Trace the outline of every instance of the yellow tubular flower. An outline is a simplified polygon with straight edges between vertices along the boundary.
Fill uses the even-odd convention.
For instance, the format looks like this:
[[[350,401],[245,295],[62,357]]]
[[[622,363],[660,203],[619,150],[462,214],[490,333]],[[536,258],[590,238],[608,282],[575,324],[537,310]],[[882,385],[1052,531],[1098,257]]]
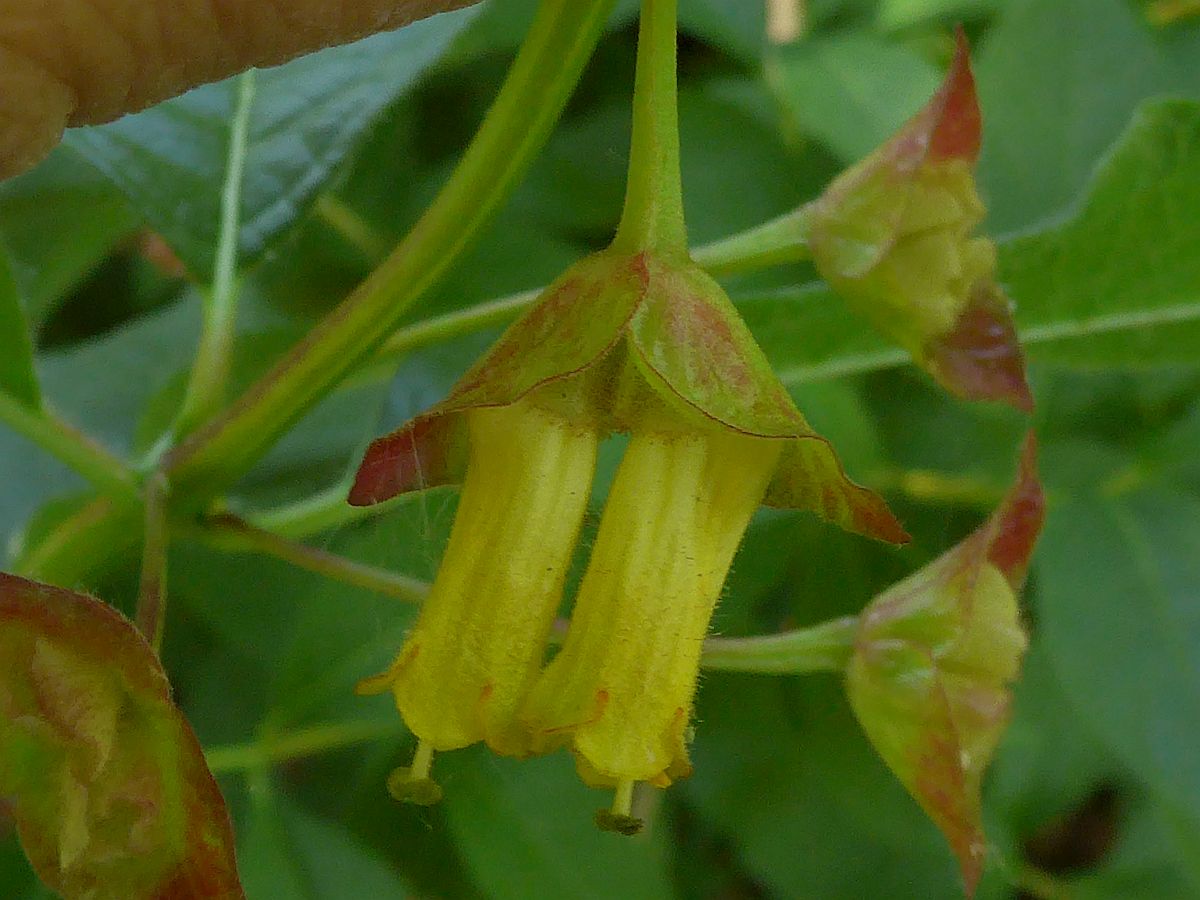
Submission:
[[[575,753],[581,777],[592,785],[618,788],[613,810],[597,818],[602,827],[633,832],[641,824],[629,815],[632,784],[640,780],[664,787],[690,771],[686,741],[703,639],[734,555],[754,511],[761,502],[782,450],[782,442],[715,429],[688,433],[634,433],[612,488],[563,648],[535,684],[525,709],[538,752],[569,744]]]
[[[521,756],[529,753],[529,741],[515,714],[540,667],[589,495],[597,448],[596,431],[576,426],[526,400],[507,407],[474,409],[468,414],[469,458],[458,511],[439,573],[418,619],[389,671],[360,684],[362,694],[393,690],[399,712],[421,743],[412,770],[400,770],[390,781],[394,794],[416,802],[434,802],[441,794],[427,777],[432,751],[460,748],[482,740],[498,753]]]

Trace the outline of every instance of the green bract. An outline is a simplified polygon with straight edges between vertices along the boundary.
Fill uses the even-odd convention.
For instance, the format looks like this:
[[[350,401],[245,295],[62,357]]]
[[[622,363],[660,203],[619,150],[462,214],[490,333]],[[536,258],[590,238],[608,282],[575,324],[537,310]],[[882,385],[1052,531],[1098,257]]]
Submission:
[[[908,537],[878,495],[848,480],[830,444],[812,430],[779,381],[719,285],[696,266],[644,252],[629,256],[609,251],[588,258],[567,271],[458,383],[447,399],[392,434],[375,441],[367,451],[349,500],[356,505],[377,503],[404,492],[461,481],[467,458],[466,411],[508,405],[524,399],[554,411],[565,419],[607,433],[615,431],[716,429],[747,436],[777,439],[784,445],[780,462],[767,490],[765,502],[773,506],[811,510],[848,530],[899,544]]]
[[[969,894],[973,892],[983,869],[985,850],[981,818],[981,782],[1007,721],[1011,684],[1017,677],[1027,641],[1019,616],[1017,594],[1042,523],[1044,503],[1035,468],[1035,445],[1031,434],[1027,441],[1017,482],[997,512],[965,540],[916,573],[877,597],[862,613],[853,656],[847,670],[847,692],[856,716],[879,754],[943,832],[959,860]]]
[[[996,250],[991,240],[972,236],[985,214],[971,173],[981,145],[981,119],[964,36],[959,32],[956,56],[942,86],[923,109],[883,146],[836,178],[823,195],[808,207],[809,241],[816,269],[849,304],[912,354],[915,361],[954,394],[971,399],[1002,400],[1028,412],[1033,407],[1008,301],[995,282]]]
[[[228,814],[192,730],[171,701],[167,678],[149,646],[116,611],[89,597],[0,574],[0,784],[0,797],[10,800],[24,849],[44,882],[69,897],[121,900],[161,897],[240,897]]]

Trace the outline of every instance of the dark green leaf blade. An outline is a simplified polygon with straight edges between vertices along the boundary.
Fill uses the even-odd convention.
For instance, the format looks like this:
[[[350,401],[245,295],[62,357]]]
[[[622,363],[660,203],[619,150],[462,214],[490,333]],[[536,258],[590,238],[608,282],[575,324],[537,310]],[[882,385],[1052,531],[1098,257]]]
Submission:
[[[1200,590],[1200,498],[1157,485],[1122,497],[1085,496],[1054,509],[1047,524],[1037,571],[1039,622],[1066,695],[1098,736],[1157,796],[1161,809],[1172,811],[1180,824],[1179,838],[1195,846],[1200,839],[1200,757],[1195,751],[1195,735],[1200,733],[1200,666],[1195,649],[1200,645],[1200,612],[1194,600]]]
[[[411,896],[412,890],[387,863],[357,841],[347,830],[304,809],[294,800],[281,794],[264,778],[257,778],[252,782],[251,810],[238,851],[249,900],[333,900],[344,897],[378,898],[382,900]]]
[[[1200,46],[1196,34],[1179,36],[1193,63],[1186,68],[1172,66],[1166,43],[1139,14],[1144,5],[1118,0],[1018,0],[1003,4],[998,21],[979,46],[977,73],[987,132],[980,172],[984,193],[991,203],[990,226],[999,232],[1028,227],[1067,206],[1087,182],[1094,167],[1141,101],[1159,94],[1200,97],[1200,70],[1193,64]]]
[[[667,822],[659,819],[644,834],[630,838],[597,830],[592,813],[608,804],[610,797],[580,785],[568,756],[562,754],[520,761],[491,757],[477,748],[439,758],[437,770],[446,787],[444,814],[466,864],[484,895],[495,900],[519,900],[536,895],[568,900],[604,900],[613,896],[638,900],[665,900],[672,896],[666,857]]]
[[[35,410],[40,408],[41,402],[40,391],[34,369],[31,340],[20,295],[12,274],[7,253],[0,244],[0,392],[6,393],[25,406]]]
[[[436,61],[474,14],[469,10],[440,16],[342,47],[332,48],[259,73],[252,112],[239,237],[239,257],[243,265],[263,253],[269,242],[306,212],[312,200],[382,110]],[[231,80],[203,87],[112,124],[71,131],[65,140],[112,180],[198,277],[207,279],[212,271],[219,217],[218,211],[225,168],[236,85]]]

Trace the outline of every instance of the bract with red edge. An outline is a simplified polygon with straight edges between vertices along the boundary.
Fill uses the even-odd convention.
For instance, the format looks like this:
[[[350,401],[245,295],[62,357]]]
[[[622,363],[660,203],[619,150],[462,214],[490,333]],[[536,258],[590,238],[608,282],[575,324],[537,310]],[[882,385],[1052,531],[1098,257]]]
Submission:
[[[1033,404],[1008,299],[996,283],[996,250],[992,240],[974,234],[986,211],[977,193],[973,172],[981,143],[981,117],[965,38],[959,30],[955,56],[943,84],[925,106],[882,146],[839,176],[807,210],[812,258],[820,274],[852,307],[912,354],[915,361],[952,393],[965,399],[1002,401],[1028,412]]]
[[[968,893],[973,893],[983,869],[985,846],[981,820],[981,781],[1006,724],[1011,697],[1009,686],[1016,677],[1028,642],[1021,624],[1017,597],[1043,519],[1044,499],[1035,469],[1035,444],[1031,434],[1026,443],[1017,482],[997,512],[975,532],[938,559],[877,597],[863,612],[845,685],[853,710],[876,750],[947,838],[960,864]]]
[[[167,677],[149,645],[122,615],[94,598],[0,573],[0,776],[0,795],[11,808],[23,847],[40,879],[65,897],[99,900],[190,897],[243,898],[235,864],[233,836],[225,805],[190,726],[172,702]]]
[[[604,432],[643,430],[672,431],[716,428],[788,442],[766,498],[768,505],[811,510],[849,530],[899,544],[909,538],[880,497],[848,479],[830,443],[813,431],[796,407],[720,286],[693,263],[643,253],[630,255],[605,251],[582,260],[551,285],[528,313],[510,327],[485,356],[464,375],[445,400],[369,447],[348,500],[355,505],[370,505],[409,491],[461,481],[467,457],[464,413],[474,409],[507,405],[526,398],[576,423]]]

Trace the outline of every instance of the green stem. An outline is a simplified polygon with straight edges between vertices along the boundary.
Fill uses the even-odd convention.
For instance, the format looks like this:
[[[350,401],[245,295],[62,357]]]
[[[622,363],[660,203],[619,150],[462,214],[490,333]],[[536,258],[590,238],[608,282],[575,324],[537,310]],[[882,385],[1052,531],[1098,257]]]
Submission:
[[[119,498],[137,500],[139,493],[137,477],[124,462],[85,434],[63,420],[49,409],[36,410],[21,403],[0,390],[0,420],[17,432],[50,453],[86,479],[103,493]]]
[[[704,668],[717,671],[747,672],[765,674],[795,674],[824,671],[843,672],[852,656],[858,625],[857,617],[844,617],[810,627],[767,636],[739,638],[710,638],[705,644],[701,663]]]
[[[365,721],[325,724],[277,736],[264,736],[253,743],[215,747],[204,752],[210,771],[215,775],[252,771],[397,735],[403,731],[398,721],[380,722]]]
[[[607,19],[613,0],[544,0],[502,90],[449,182],[407,237],[372,275],[274,368],[237,401],[227,413],[196,432],[165,459],[176,492],[198,506],[228,486],[249,469],[299,416],[324,396],[383,341],[409,309],[457,260],[511,191],[545,141],[592,52]]]
[[[740,274],[807,259],[809,255],[807,240],[808,216],[806,207],[802,207],[776,219],[695,249],[692,253],[695,262],[715,277]],[[396,330],[378,350],[370,363],[382,368],[416,349],[488,328],[504,326],[532,307],[545,288],[536,288],[489,301],[470,307],[420,321]]]
[[[294,542],[278,535],[254,526],[232,515],[218,515],[205,520],[200,531],[200,536],[213,546],[234,552],[248,552],[270,556],[325,577],[407,602],[420,602],[427,596],[430,586],[424,581],[345,558],[329,552]]]
[[[219,230],[212,286],[205,294],[201,336],[182,406],[174,427],[175,435],[183,435],[219,411],[224,401],[231,367],[231,358],[236,322],[237,296],[237,258],[240,232],[242,191],[244,180],[251,115],[255,92],[255,72],[252,68],[238,78],[221,201]]]
[[[168,483],[160,472],[155,472],[146,482],[144,503],[143,554],[135,621],[139,629],[149,642],[157,655],[160,651],[165,621],[167,562],[169,539],[167,516]]]
[[[677,0],[643,0],[639,33],[630,158],[624,209],[613,247],[622,252],[653,250],[660,254],[686,254],[687,240],[682,199],[677,107]]]
[[[351,207],[335,195],[327,193],[318,198],[314,206],[314,212],[322,220],[340,237],[360,254],[364,260],[372,264],[385,257],[391,249],[391,242],[381,233],[377,231]]]
[[[807,206],[803,206],[784,215],[742,232],[704,246],[692,252],[694,261],[715,277],[723,277],[785,264],[804,261],[810,257],[807,239],[809,227],[809,215]]]

